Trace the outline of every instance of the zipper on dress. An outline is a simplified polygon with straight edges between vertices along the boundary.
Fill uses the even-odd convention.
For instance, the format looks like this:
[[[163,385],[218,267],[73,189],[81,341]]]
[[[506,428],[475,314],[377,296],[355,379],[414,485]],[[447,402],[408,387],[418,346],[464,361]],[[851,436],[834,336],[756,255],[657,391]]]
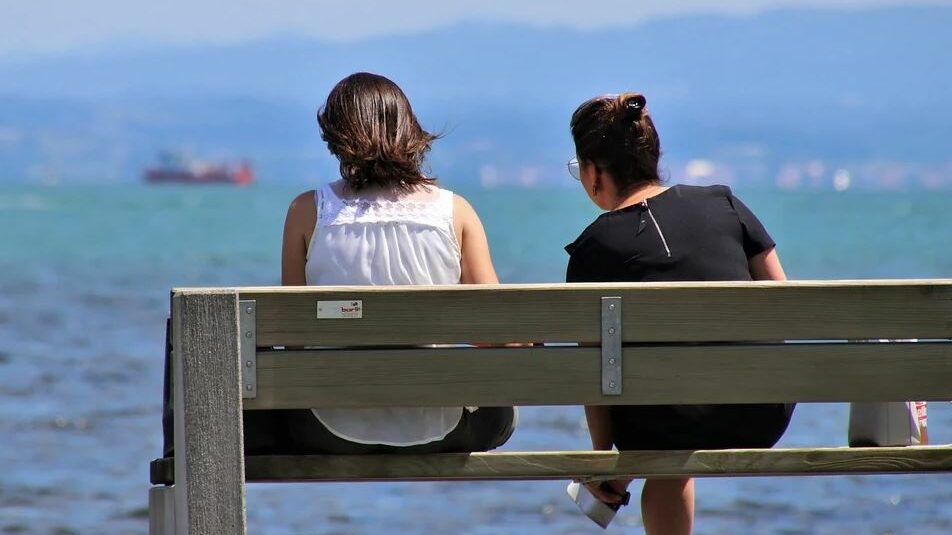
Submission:
[[[658,223],[651,210],[648,204],[647,200],[643,200],[641,204],[646,210],[648,215],[652,221],[659,235],[665,250],[668,258],[671,258],[671,253],[665,238]]]

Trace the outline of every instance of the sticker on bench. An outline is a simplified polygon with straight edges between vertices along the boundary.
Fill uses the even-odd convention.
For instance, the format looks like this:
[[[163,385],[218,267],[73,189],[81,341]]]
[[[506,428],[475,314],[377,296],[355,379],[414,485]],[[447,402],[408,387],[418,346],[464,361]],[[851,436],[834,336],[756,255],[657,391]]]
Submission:
[[[317,319],[358,319],[362,318],[362,300],[349,300],[345,301],[317,301]]]

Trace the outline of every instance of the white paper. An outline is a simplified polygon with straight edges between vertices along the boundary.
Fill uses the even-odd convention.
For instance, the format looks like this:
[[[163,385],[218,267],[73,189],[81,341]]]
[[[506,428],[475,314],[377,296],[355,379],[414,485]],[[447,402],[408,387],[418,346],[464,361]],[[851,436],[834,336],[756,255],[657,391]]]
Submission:
[[[605,529],[606,529],[613,519],[617,511],[609,507],[597,498],[583,485],[577,482],[570,482],[566,489],[568,496],[578,505],[579,509],[595,523]]]

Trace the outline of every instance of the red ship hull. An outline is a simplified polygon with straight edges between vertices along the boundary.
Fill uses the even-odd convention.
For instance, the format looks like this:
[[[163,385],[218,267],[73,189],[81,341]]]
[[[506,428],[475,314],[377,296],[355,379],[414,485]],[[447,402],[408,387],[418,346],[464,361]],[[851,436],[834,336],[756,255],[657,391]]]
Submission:
[[[255,179],[254,172],[246,163],[235,169],[224,167],[214,167],[198,171],[185,169],[170,169],[154,168],[146,169],[143,175],[145,180],[150,183],[206,184],[226,184],[247,185],[253,183]]]

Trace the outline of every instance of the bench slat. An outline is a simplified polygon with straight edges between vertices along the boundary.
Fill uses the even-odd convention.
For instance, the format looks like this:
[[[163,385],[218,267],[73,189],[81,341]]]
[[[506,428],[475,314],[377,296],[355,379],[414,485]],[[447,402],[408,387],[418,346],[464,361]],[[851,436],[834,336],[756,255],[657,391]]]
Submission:
[[[952,400],[952,343],[720,345],[625,347],[624,352],[624,387],[622,396],[601,396],[599,348],[557,347],[531,348],[344,350],[258,352],[257,398],[244,400],[245,409],[391,406],[396,399],[409,406],[459,406],[645,404],[829,401]]]
[[[820,475],[952,472],[952,447],[897,447],[893,448],[819,448],[704,450],[695,451],[557,452],[501,452],[462,454],[409,455],[372,455],[250,456],[245,459],[247,482],[288,482],[373,480],[380,481],[554,479],[605,479],[613,477],[656,477],[691,476],[695,477],[746,476]],[[152,472],[153,484],[170,483],[169,458],[153,461]]]
[[[426,287],[322,287],[240,288],[240,298],[257,300],[258,342],[261,346],[344,345],[416,345],[432,343],[547,341],[592,342],[600,340],[600,296],[622,296],[624,342],[758,341],[804,339],[952,338],[952,280],[898,281],[847,281],[643,283],[478,286],[468,285]],[[362,300],[362,319],[316,319],[317,300]]]

